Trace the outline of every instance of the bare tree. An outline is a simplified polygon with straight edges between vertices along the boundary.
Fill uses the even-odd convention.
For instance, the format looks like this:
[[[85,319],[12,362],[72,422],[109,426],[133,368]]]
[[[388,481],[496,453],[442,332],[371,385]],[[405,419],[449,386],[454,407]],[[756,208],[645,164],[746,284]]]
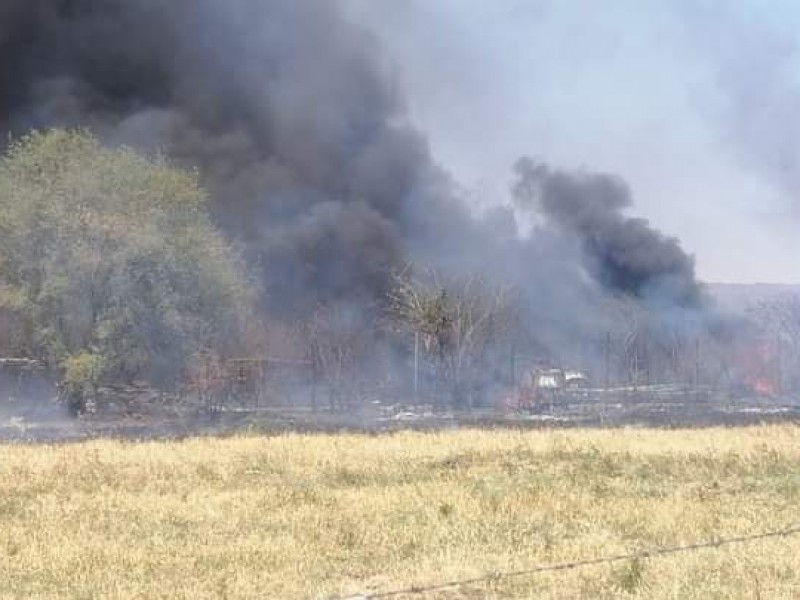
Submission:
[[[647,351],[646,346],[649,338],[647,330],[647,313],[641,305],[632,299],[624,297],[615,297],[610,302],[608,306],[609,319],[607,325],[607,371],[614,371],[614,379],[618,378],[627,385],[634,386],[642,383],[642,375],[646,370]],[[606,380],[613,377],[610,372],[605,375]]]
[[[796,391],[800,389],[800,294],[787,294],[768,300],[762,300],[752,307],[749,312],[751,316],[761,330],[765,345],[770,348],[771,366],[772,375],[778,387],[788,391]]]
[[[361,316],[344,307],[328,306],[320,307],[308,318],[298,325],[306,345],[307,358],[312,364],[313,378],[327,388],[330,411],[346,410],[358,398],[361,379],[361,369],[364,364],[369,345],[371,328],[363,320]]]
[[[509,289],[491,285],[480,276],[444,279],[433,269],[423,269],[413,273],[409,270],[395,278],[395,284],[389,295],[389,314],[395,324],[421,338],[427,363],[431,366],[436,383],[449,393],[454,405],[471,407],[480,393],[480,389],[490,377],[488,359],[490,354],[506,336],[515,317],[512,295]]]

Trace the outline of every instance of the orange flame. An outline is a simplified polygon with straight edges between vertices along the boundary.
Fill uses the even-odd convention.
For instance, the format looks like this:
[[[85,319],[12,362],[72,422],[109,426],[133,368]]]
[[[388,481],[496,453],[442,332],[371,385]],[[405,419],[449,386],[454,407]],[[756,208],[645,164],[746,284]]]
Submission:
[[[744,372],[744,383],[756,394],[762,396],[778,396],[778,386],[775,380],[775,366],[776,360],[775,351],[771,344],[765,340],[761,340],[760,342],[747,347],[742,354],[741,361]]]
[[[764,396],[776,396],[777,392],[775,384],[771,380],[764,378],[758,378],[749,382],[749,383],[755,393]]]

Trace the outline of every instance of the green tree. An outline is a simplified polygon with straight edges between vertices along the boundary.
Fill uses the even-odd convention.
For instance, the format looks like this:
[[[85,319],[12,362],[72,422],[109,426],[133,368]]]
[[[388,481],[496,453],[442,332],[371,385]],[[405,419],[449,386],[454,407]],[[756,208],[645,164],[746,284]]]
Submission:
[[[44,360],[71,380],[84,376],[116,382],[128,382],[138,379],[162,386],[178,381],[193,355],[210,351],[224,355],[238,343],[242,322],[252,304],[253,292],[232,249],[213,226],[206,210],[207,199],[195,174],[171,167],[163,157],[143,157],[128,149],[108,149],[87,132],[58,130],[35,133],[12,143],[0,163],[0,315],[17,319],[15,348],[9,350]]]

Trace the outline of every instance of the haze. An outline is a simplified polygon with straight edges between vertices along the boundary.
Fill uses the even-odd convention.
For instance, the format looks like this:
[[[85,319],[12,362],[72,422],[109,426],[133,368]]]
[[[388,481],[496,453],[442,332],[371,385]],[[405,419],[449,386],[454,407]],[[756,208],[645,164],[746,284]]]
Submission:
[[[800,175],[800,77],[800,58],[796,41],[800,36],[800,8],[790,1],[697,2],[620,0],[609,4],[577,0],[568,2],[455,0],[388,2],[349,0],[350,17],[377,34],[395,69],[413,121],[428,134],[434,157],[451,172],[478,206],[507,203],[512,162],[524,153],[563,167],[605,171],[621,175],[631,186],[635,202],[632,214],[650,219],[655,226],[680,238],[685,249],[695,255],[699,277],[709,281],[754,282],[795,282],[800,280],[800,244],[796,235],[800,205],[796,190]]]

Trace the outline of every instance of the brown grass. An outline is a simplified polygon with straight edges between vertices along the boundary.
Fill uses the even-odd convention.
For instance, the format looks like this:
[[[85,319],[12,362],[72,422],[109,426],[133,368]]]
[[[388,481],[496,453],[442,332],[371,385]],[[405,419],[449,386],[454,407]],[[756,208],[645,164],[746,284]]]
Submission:
[[[480,576],[495,572],[784,527],[800,518],[800,427],[769,427],[688,431],[616,430],[608,431],[403,433],[385,437],[325,436],[244,437],[141,444],[107,441],[61,446],[0,446],[0,597],[141,598],[315,598]],[[503,581],[431,594],[427,598],[800,598],[800,536]]]

